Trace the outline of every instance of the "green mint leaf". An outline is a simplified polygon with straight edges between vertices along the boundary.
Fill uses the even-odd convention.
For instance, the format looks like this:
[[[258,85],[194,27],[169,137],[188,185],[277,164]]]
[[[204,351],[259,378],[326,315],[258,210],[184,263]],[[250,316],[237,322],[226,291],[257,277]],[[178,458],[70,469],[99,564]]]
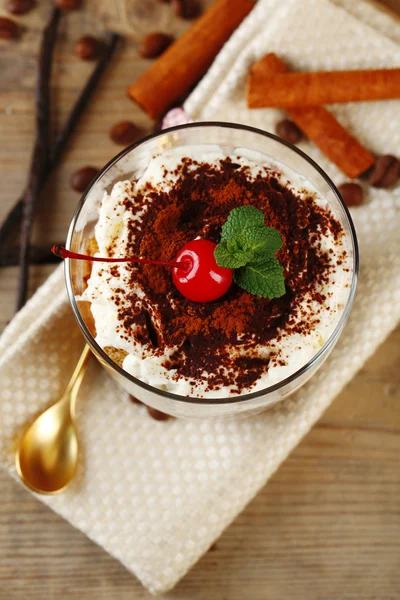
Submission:
[[[243,266],[249,262],[246,253],[242,252],[238,249],[234,252],[230,252],[228,248],[226,240],[222,240],[216,247],[214,251],[214,256],[216,261],[219,266],[233,269],[237,269]]]
[[[244,206],[233,209],[230,213],[226,221],[222,227],[221,236],[221,241],[232,237],[236,237],[242,233],[248,227],[264,227],[264,214],[259,210],[251,206]]]
[[[245,260],[244,265],[252,261],[254,257],[254,252],[250,247],[244,234],[240,234],[236,237],[229,237],[226,241],[228,251],[234,256],[241,260]]]
[[[283,269],[279,262],[274,256],[282,246],[282,238],[280,233],[273,228],[265,226],[263,213],[254,207],[248,206],[243,206],[232,210],[222,228],[221,241],[215,248],[214,255],[218,266],[234,269],[234,282],[253,295],[269,298],[277,298],[285,294],[285,281],[283,275]]]
[[[254,295],[269,298],[278,298],[285,294],[285,285],[282,267],[276,258],[272,257],[259,264],[246,265],[234,271],[234,281],[242,288]]]
[[[282,246],[282,238],[280,233],[274,228],[258,227],[251,227],[244,230],[240,237],[242,247],[247,250],[248,253],[254,255],[248,262],[264,262],[265,260],[274,256]],[[229,239],[228,241],[228,248],[229,246]]]

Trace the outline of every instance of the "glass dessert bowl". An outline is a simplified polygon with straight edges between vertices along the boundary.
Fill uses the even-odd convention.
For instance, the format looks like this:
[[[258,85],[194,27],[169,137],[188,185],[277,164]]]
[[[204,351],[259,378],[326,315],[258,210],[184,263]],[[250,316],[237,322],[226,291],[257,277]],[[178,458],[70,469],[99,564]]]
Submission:
[[[358,249],[354,228],[347,208],[327,175],[305,154],[275,136],[253,128],[225,123],[200,123],[176,127],[157,133],[124,150],[104,168],[80,201],[68,232],[67,249],[81,254],[119,258],[133,256],[166,261],[177,261],[177,251],[197,237],[219,244],[224,225],[234,209],[248,207],[264,214],[265,223],[239,223],[238,237],[226,242],[236,258],[242,250],[243,232],[260,235],[260,227],[281,232],[282,247],[277,244],[263,265],[280,262],[285,279],[284,291],[266,291],[260,262],[250,275],[246,269],[258,261],[253,256],[231,265],[235,282],[222,297],[208,303],[185,298],[175,286],[170,267],[127,263],[105,263],[66,259],[66,283],[74,313],[90,348],[112,377],[139,401],[176,417],[217,417],[260,412],[296,391],[317,371],[334,347],[347,321],[355,294],[358,271]]]

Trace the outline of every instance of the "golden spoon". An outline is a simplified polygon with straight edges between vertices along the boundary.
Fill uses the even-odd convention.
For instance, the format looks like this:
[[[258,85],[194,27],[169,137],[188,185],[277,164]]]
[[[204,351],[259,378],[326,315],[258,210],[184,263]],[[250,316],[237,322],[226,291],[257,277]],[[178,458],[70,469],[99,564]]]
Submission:
[[[79,450],[75,421],[77,395],[85,373],[88,360],[90,356],[90,347],[86,345],[80,357],[72,376],[64,393],[56,403],[42,413],[31,425],[23,437],[16,452],[15,458],[17,472],[22,481],[35,492],[43,494],[55,494],[64,490],[71,482],[76,472]]]

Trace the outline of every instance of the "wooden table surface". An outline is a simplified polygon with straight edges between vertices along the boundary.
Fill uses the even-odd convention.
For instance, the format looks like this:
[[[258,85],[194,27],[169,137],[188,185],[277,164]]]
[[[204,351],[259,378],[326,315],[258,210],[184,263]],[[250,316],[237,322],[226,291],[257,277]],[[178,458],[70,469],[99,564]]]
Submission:
[[[257,497],[222,536],[217,544],[167,596],[171,600],[345,600],[400,599],[400,329],[389,338],[342,393]],[[87,599],[99,600],[150,599],[150,595],[125,568],[25,491],[0,470],[0,600]],[[67,226],[79,196],[67,186],[70,173],[79,166],[90,164],[100,167],[120,150],[107,137],[108,128],[119,119],[131,119],[148,132],[152,123],[125,96],[125,88],[148,64],[137,57],[134,43],[130,41],[119,51],[69,146],[62,165],[53,175],[45,190],[35,226],[34,239],[44,244],[64,239]],[[48,11],[47,2],[22,19],[27,28],[19,41],[0,44],[0,220],[23,189],[32,144],[35,59],[40,30]],[[59,126],[92,66],[77,59],[71,52],[73,41],[83,33],[101,33],[101,29],[84,11],[69,14],[62,24],[54,72],[54,124]],[[13,316],[18,268],[11,266],[0,271],[1,327]],[[32,291],[51,273],[52,267],[36,267],[32,269],[30,286]],[[394,7],[397,0],[387,0]],[[183,23],[175,25],[181,31]]]

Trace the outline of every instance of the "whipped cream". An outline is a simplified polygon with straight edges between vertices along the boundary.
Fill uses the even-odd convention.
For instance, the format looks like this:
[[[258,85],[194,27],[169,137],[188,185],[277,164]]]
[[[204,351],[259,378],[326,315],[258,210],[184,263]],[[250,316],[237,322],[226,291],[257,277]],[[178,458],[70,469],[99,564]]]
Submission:
[[[278,339],[266,344],[260,344],[251,350],[257,357],[267,358],[273,354],[280,360],[272,360],[268,369],[249,387],[241,389],[238,394],[234,383],[210,389],[207,383],[207,373],[199,380],[178,375],[176,369],[165,366],[169,359],[178,350],[177,346],[166,345],[162,353],[151,348],[150,344],[142,343],[135,338],[133,325],[132,335],[127,335],[126,330],[120,327],[119,313],[126,297],[132,293],[131,266],[120,262],[117,270],[109,263],[93,263],[88,285],[80,299],[90,302],[96,329],[96,341],[102,348],[113,347],[127,352],[122,365],[125,371],[151,386],[184,396],[218,398],[237,395],[258,391],[277,383],[291,375],[308,363],[327,341],[337,325],[349,296],[352,277],[351,247],[347,247],[348,240],[344,234],[338,240],[332,232],[326,231],[319,241],[321,251],[328,252],[335,265],[334,272],[328,274],[324,283],[315,285],[313,291],[324,295],[326,299],[322,304],[315,301],[311,293],[304,297],[299,312],[293,317],[300,322],[309,315],[319,314],[312,329],[307,334],[281,331]],[[222,148],[212,145],[203,145],[168,150],[152,158],[138,181],[122,181],[114,185],[110,193],[105,192],[99,205],[95,236],[99,250],[97,256],[129,256],[128,246],[132,241],[132,221],[136,226],[136,230],[139,235],[142,229],[141,220],[151,205],[151,197],[148,193],[149,186],[166,191],[172,190],[179,176],[177,168],[184,158],[192,158],[198,163],[217,164],[228,157],[232,162],[245,166],[253,178],[272,171],[282,185],[291,190],[300,198],[313,197],[315,204],[329,211],[328,203],[304,177],[261,154],[244,148],[238,148],[228,155]],[[138,283],[134,290],[138,302],[149,308],[144,289]],[[156,328],[158,320],[157,307],[151,309],[151,318]],[[246,352],[233,344],[229,351],[233,354]],[[141,203],[133,212],[127,200]]]

